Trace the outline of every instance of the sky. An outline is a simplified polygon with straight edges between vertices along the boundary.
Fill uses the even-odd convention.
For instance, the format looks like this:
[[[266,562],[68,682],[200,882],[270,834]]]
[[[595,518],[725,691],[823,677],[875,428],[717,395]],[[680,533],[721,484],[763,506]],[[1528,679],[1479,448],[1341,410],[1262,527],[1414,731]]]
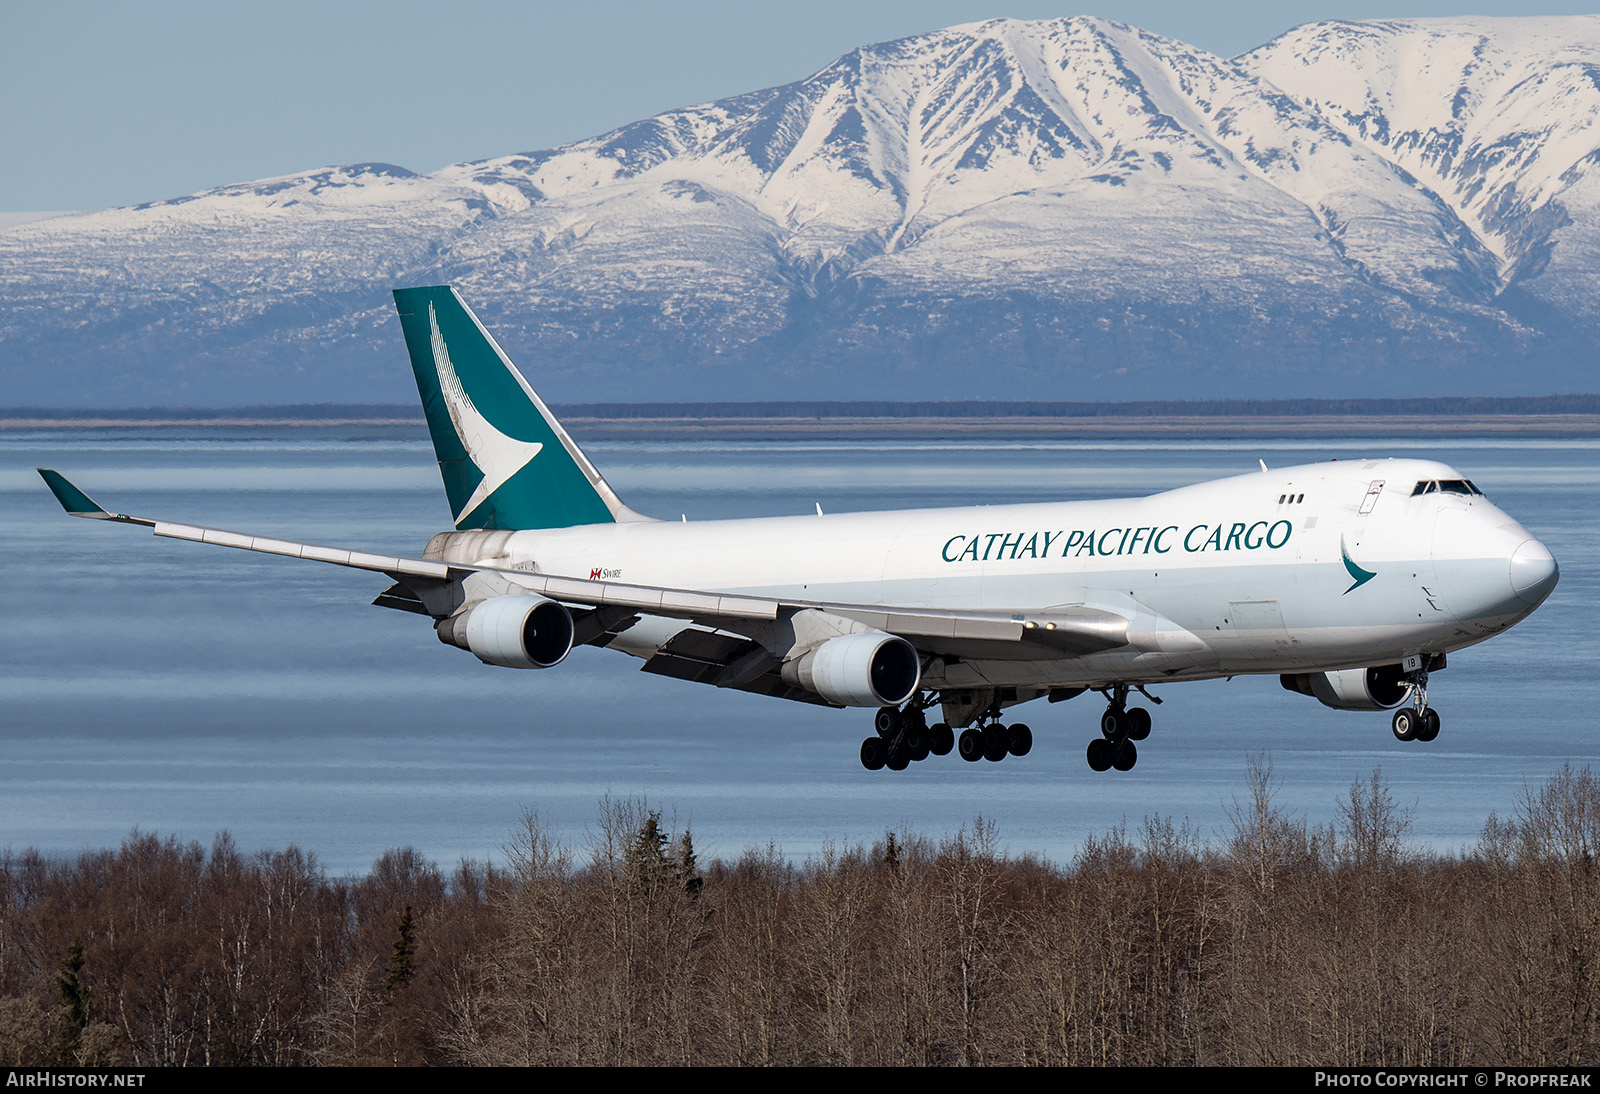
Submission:
[[[665,110],[802,79],[856,46],[999,16],[1034,19],[1087,14],[1116,19],[1231,57],[1302,23],[1319,19],[1501,14],[1572,14],[1585,10],[1577,3],[1441,0],[1351,4],[1288,2],[1213,6],[1178,0],[1075,6],[1026,0],[816,0],[781,4],[719,0],[597,0],[581,4],[472,0],[447,6],[410,0],[284,0],[252,5],[166,0],[128,2],[0,0],[0,150],[0,212],[88,210],[171,197],[215,186],[339,164],[376,161],[428,172],[453,162],[542,149],[596,134]]]

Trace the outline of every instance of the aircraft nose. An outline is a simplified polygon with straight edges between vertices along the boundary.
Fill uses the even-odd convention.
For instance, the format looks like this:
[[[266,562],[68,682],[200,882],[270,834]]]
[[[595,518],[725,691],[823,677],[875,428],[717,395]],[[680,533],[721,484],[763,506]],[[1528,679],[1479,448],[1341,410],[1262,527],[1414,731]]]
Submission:
[[[1559,568],[1552,555],[1542,542],[1530,538],[1519,545],[1510,558],[1509,567],[1511,587],[1518,599],[1532,607],[1536,607],[1545,600],[1556,585],[1559,577]]]

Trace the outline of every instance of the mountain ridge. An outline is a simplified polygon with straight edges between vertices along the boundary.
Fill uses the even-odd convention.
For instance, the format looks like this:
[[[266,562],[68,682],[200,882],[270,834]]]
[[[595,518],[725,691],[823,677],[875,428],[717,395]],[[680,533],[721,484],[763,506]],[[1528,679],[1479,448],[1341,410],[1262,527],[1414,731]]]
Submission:
[[[1600,267],[1600,17],[1309,23],[1231,60],[1107,19],[993,20],[858,48],[804,80],[668,112],[559,148],[465,162],[426,175],[383,163],[322,168],[130,207],[22,225],[0,233],[0,371],[15,402],[52,403],[64,380],[91,402],[280,401],[286,384],[310,399],[401,399],[407,379],[385,290],[399,284],[452,281],[539,384],[560,399],[791,398],[826,388],[870,398],[977,397],[996,386],[1042,398],[1139,396],[1153,384],[1191,393],[1420,394],[1438,390],[1493,394],[1589,387],[1598,312],[1586,288]]]

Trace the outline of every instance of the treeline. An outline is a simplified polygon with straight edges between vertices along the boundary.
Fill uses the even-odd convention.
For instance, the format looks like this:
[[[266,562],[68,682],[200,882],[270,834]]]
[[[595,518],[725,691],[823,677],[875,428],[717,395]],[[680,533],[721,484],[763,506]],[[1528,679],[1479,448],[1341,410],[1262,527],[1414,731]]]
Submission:
[[[1219,845],[1165,818],[1090,838],[1069,868],[1004,855],[987,821],[939,841],[895,832],[873,847],[832,847],[800,865],[768,846],[731,861],[699,862],[690,831],[675,832],[641,802],[607,801],[581,855],[529,814],[497,865],[464,864],[448,876],[410,850],[386,853],[363,879],[330,878],[301,850],[241,854],[224,835],[208,849],[136,833],[119,848],[56,863],[29,852],[0,860],[0,1064],[255,1065],[418,1064],[1046,1064],[1595,1065],[1600,1055],[1600,778],[1568,768],[1527,794],[1512,819],[1491,818],[1470,855],[1424,854],[1407,843],[1408,816],[1377,775],[1352,787],[1333,826],[1313,828],[1279,808],[1270,769],[1256,764]]]

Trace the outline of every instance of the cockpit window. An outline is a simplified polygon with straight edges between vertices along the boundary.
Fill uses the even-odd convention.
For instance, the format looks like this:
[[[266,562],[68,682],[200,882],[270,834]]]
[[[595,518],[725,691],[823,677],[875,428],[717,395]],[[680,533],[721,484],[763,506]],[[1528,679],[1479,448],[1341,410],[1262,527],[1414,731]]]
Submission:
[[[1440,492],[1468,496],[1483,496],[1482,491],[1469,480],[1434,480],[1430,481],[1420,481],[1415,485],[1411,496],[1415,496]]]

